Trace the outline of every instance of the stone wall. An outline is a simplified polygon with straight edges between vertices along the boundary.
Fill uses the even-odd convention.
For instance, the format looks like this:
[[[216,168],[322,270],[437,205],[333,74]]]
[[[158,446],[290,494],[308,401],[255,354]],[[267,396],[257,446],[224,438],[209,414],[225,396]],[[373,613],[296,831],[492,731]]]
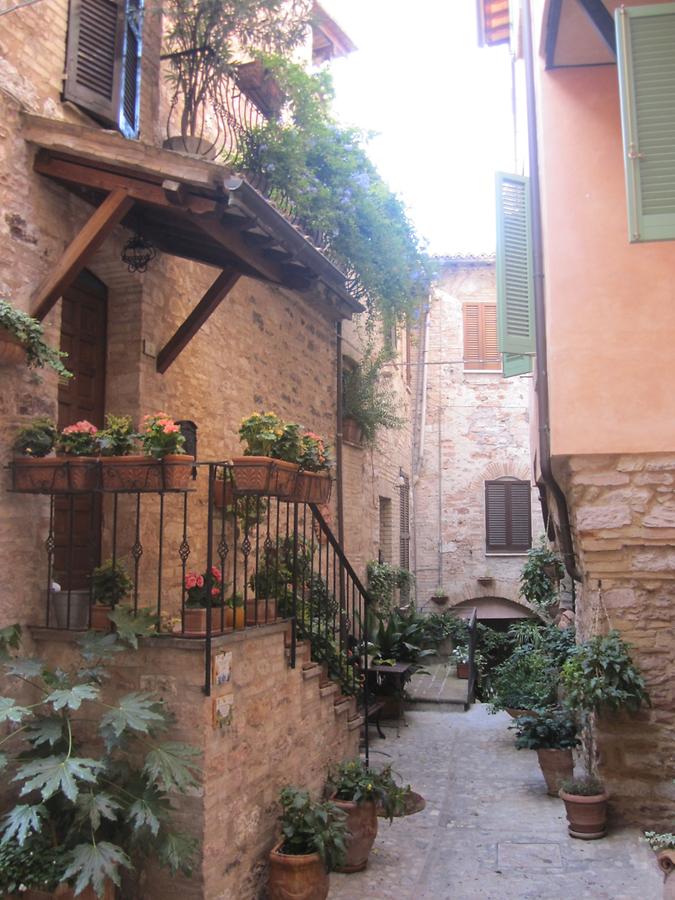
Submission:
[[[653,706],[635,715],[608,716],[599,723],[600,772],[607,783],[617,815],[623,820],[671,829],[675,807],[675,637],[675,456],[669,454],[612,456],[580,456],[555,460],[555,469],[568,499],[577,553],[584,581],[577,603],[577,629],[581,640],[615,627],[633,648],[633,657],[645,676]]]
[[[449,596],[451,606],[476,598],[501,598],[521,604],[518,591],[520,573],[525,554],[498,555],[485,553],[484,481],[509,476],[530,481],[528,393],[530,377],[503,378],[499,372],[465,372],[463,360],[463,302],[496,301],[494,260],[445,260],[431,298],[426,363],[426,413],[423,425],[423,454],[415,478],[416,567],[418,599],[429,608],[430,594],[440,585]],[[543,532],[540,507],[534,490],[532,496],[532,525],[533,541]]]
[[[296,668],[291,670],[284,644],[286,625],[244,631],[214,640],[213,655],[231,652],[231,681],[213,686],[211,698],[204,695],[204,642],[167,638],[142,641],[140,650],[116,656],[110,683],[119,694],[140,690],[153,692],[164,699],[176,719],[167,738],[190,743],[203,753],[203,785],[199,790],[175,798],[175,826],[200,840],[200,857],[192,877],[175,876],[150,865],[139,896],[177,900],[258,900],[266,877],[267,853],[278,839],[279,789],[290,784],[308,789],[318,797],[330,765],[358,755],[359,718],[355,716],[353,699],[336,705],[337,685],[320,686],[319,667],[302,670],[308,658],[306,649],[300,644]],[[62,663],[71,652],[71,642],[63,644],[63,633],[36,632],[41,658]],[[216,723],[214,705],[225,698],[231,703],[224,722]]]

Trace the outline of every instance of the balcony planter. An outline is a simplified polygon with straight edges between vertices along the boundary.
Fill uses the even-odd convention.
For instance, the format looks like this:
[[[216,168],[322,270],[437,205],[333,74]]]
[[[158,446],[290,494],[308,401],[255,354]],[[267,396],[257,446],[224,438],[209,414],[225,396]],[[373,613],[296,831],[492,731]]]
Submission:
[[[234,501],[234,492],[232,482],[228,477],[224,479],[215,479],[214,484],[213,495],[215,508],[220,509],[231,507]]]
[[[0,328],[0,366],[15,366],[26,362],[26,351],[24,346],[15,335],[5,328]]]
[[[327,900],[329,888],[329,875],[319,854],[315,853],[299,855],[284,854],[280,851],[284,842],[280,841],[269,854],[269,871],[267,887],[267,900],[287,900],[292,897],[296,900]]]
[[[266,68],[261,60],[255,60],[249,63],[242,64],[237,67],[236,78],[238,84],[243,93],[247,95],[267,118],[277,118],[285,100],[284,94],[278,82],[271,72]]]
[[[231,629],[229,628],[241,629],[245,627],[246,623],[246,612],[243,606],[238,606],[233,609],[232,607],[226,605],[224,623],[226,628]]]
[[[12,465],[14,490],[18,492],[35,493],[77,493],[93,491],[98,487],[99,471],[98,459],[87,456],[58,456],[35,458],[23,457],[15,458]]]
[[[168,454],[160,459],[146,455],[113,456],[101,458],[102,474],[102,486],[104,491],[122,491],[143,492],[167,490],[185,491],[189,490],[189,483],[194,457],[184,454]]]
[[[270,493],[282,499],[290,502],[294,502],[298,501],[298,493],[299,467],[296,463],[288,462],[284,460],[275,459],[272,473],[270,481]]]
[[[73,589],[70,593],[70,613],[68,617],[68,590],[51,591],[49,599],[50,604],[49,611],[49,620],[52,627],[74,630],[83,630],[89,628],[90,608],[90,593],[88,589]]]
[[[301,471],[298,476],[297,494],[299,501],[321,505],[328,503],[331,494],[332,484],[332,480],[330,476],[327,472],[317,472]]]
[[[361,427],[357,421],[350,417],[344,417],[342,421],[342,435],[344,440],[351,444],[359,446],[362,444],[363,436]]]
[[[334,795],[330,798],[346,815],[347,828],[349,833],[346,844],[347,850],[344,864],[336,868],[337,872],[350,873],[362,871],[367,867],[368,857],[377,835],[378,827],[377,809],[375,803],[371,801],[359,803],[352,801],[337,800]]]
[[[293,500],[297,499],[297,485],[299,468],[297,464],[265,456],[242,456],[233,458],[233,476],[236,490],[242,493],[278,496],[282,499]]]
[[[587,840],[592,840],[604,837],[606,833],[607,809],[608,795],[606,791],[600,794],[592,795],[580,795],[568,793],[561,789],[559,794],[565,805],[568,822],[568,831],[571,837]]]
[[[276,598],[271,598],[267,599],[263,598],[247,598],[246,603],[246,625],[267,624],[275,622],[277,617],[277,602]]]
[[[563,779],[572,778],[574,767],[573,753],[571,749],[558,749],[540,748],[536,750],[540,767],[546,783],[548,796],[559,797],[560,783]]]

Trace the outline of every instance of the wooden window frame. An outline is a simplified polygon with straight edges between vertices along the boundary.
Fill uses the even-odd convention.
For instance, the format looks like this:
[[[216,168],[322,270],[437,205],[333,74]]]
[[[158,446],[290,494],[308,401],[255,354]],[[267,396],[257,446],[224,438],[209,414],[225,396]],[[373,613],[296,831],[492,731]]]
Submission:
[[[489,308],[494,311],[494,336],[493,341],[496,349],[497,348],[497,324],[496,326],[497,307],[495,302],[467,301],[462,304],[463,330],[463,358],[465,371],[501,373],[502,367],[502,361],[498,349],[495,352],[494,357],[490,357],[486,348],[486,330],[485,310]],[[478,311],[478,356],[474,358],[467,357],[467,328],[470,327],[467,319],[469,307],[476,307]]]
[[[531,490],[531,483],[517,478],[506,477],[485,481],[485,540],[486,554],[524,554],[531,549],[532,543]],[[505,488],[504,503],[504,519],[506,527],[506,542],[502,544],[491,543],[490,536],[491,529],[489,492],[491,485],[499,485]],[[528,513],[528,531],[527,542],[517,543],[513,541],[513,524],[512,487],[517,486],[527,485],[528,497],[527,509]]]

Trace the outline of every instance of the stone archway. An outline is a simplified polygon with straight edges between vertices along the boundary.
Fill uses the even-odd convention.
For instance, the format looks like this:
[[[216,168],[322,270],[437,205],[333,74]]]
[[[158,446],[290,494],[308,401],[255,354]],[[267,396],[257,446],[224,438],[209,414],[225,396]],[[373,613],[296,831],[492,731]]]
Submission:
[[[498,596],[481,596],[467,599],[453,605],[450,609],[460,615],[465,612],[470,613],[474,607],[477,611],[477,619],[482,620],[493,620],[536,619],[540,618],[539,614],[524,603]]]

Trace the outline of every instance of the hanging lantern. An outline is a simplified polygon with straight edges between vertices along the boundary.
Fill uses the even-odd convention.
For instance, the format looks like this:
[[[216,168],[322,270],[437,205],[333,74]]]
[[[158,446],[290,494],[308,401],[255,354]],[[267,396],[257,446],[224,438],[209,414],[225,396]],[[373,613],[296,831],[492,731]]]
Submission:
[[[146,272],[149,264],[153,261],[156,256],[156,248],[137,231],[126,243],[123,248],[121,256],[122,261],[126,264],[129,272],[138,272],[142,273]]]

